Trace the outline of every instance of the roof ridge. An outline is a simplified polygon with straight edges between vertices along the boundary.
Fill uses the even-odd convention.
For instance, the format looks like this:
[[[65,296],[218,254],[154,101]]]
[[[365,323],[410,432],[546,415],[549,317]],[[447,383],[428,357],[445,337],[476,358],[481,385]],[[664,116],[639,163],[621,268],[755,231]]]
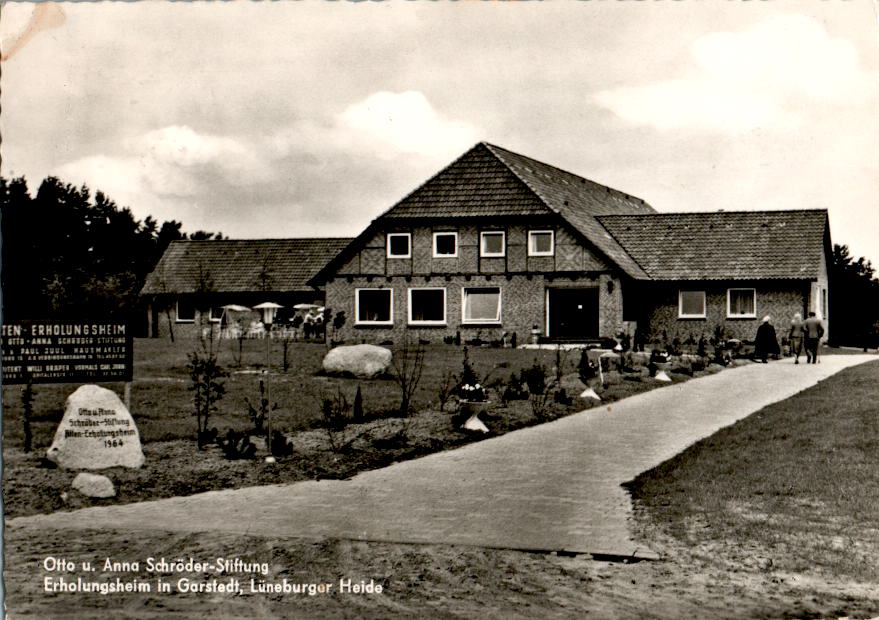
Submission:
[[[796,209],[787,209],[729,210],[697,211],[656,212],[650,213],[624,214],[609,214],[594,216],[598,218],[648,217],[694,215],[742,214],[796,213],[829,213],[828,208],[800,208]]]
[[[349,241],[354,239],[354,237],[283,237],[279,238],[250,238],[220,239],[175,239],[169,243],[215,243],[230,242],[234,243],[255,242],[263,242],[286,241],[292,242],[307,241]]]

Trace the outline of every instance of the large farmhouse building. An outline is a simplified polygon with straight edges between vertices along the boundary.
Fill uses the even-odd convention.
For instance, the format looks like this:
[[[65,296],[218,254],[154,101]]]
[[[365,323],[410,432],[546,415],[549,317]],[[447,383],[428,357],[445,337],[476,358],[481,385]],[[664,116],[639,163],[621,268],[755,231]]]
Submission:
[[[349,320],[333,337],[350,343],[400,341],[405,337],[426,341],[516,338],[520,344],[536,336],[543,340],[586,342],[639,331],[645,339],[710,336],[720,327],[728,337],[751,340],[763,315],[772,315],[777,323],[789,321],[795,313],[816,312],[826,323],[830,245],[828,216],[825,210],[658,213],[643,200],[532,159],[486,143],[478,144],[377,218],[356,238],[326,251],[326,262],[307,283],[333,312],[344,311]],[[280,254],[274,259],[278,270],[294,269],[299,256]],[[220,283],[228,280],[222,271],[215,276]],[[158,291],[154,279],[149,290]],[[166,269],[175,262],[163,260]]]

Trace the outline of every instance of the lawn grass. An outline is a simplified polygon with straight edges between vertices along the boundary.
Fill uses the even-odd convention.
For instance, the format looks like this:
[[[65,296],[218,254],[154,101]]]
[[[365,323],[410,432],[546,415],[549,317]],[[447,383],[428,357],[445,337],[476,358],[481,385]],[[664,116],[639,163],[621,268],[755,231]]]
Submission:
[[[642,525],[655,528],[692,549],[702,548],[705,553],[721,553],[744,562],[757,560],[768,569],[801,573],[826,573],[867,582],[879,581],[879,564],[875,561],[879,550],[879,360],[845,370],[784,401],[772,405],[699,442],[663,464],[638,476],[629,486]]]
[[[139,501],[212,490],[322,478],[348,478],[356,473],[483,439],[486,435],[463,432],[451,422],[455,404],[440,412],[437,393],[445,375],[462,373],[463,350],[458,346],[426,345],[423,377],[414,396],[415,415],[405,422],[396,416],[401,393],[391,377],[368,380],[321,375],[321,362],[327,347],[313,343],[294,343],[289,352],[291,366],[286,373],[281,367],[281,344],[271,341],[270,400],[280,406],[273,414],[273,428],[288,435],[296,452],[272,465],[257,461],[227,461],[215,445],[199,451],[196,446],[196,426],[186,365],[187,355],[198,346],[195,341],[135,340],[135,374],[131,394],[131,410],[143,442],[146,465],[139,469],[116,468],[105,471],[117,486],[118,496],[109,500],[92,500],[68,491],[75,472],[46,468],[41,460],[63,415],[64,400],[77,386],[64,384],[37,385],[33,420],[34,452],[23,453],[21,386],[3,386],[4,513],[9,517],[95,505]],[[265,360],[266,341],[245,341],[240,365],[235,341],[222,341],[218,360],[231,373],[225,380],[226,394],[208,425],[221,431],[250,429],[246,399],[256,402],[259,397],[258,385]],[[468,357],[477,374],[489,385],[538,361],[550,369],[557,363],[555,350],[471,348]],[[593,399],[575,399],[569,406],[552,403],[544,415],[536,418],[527,401],[514,401],[503,407],[496,388],[488,393],[493,402],[485,420],[494,436],[595,406]],[[344,432],[351,445],[344,451],[333,450],[321,425],[321,400],[341,392],[350,404],[360,386],[367,422],[349,425]],[[634,381],[620,381],[601,390],[604,404],[667,384],[638,378]],[[574,372],[580,351],[562,352],[562,372]],[[121,394],[123,384],[106,384]],[[686,380],[686,376],[672,374],[675,382]]]
[[[366,416],[382,417],[396,410],[400,403],[399,388],[389,375],[370,381],[320,375],[322,360],[327,351],[326,345],[312,343],[294,343],[289,350],[290,367],[285,373],[281,367],[282,351],[280,342],[271,341],[269,388],[269,399],[280,407],[273,415],[275,428],[289,433],[313,428],[319,423],[322,400],[341,392],[351,404],[358,386],[361,388]],[[186,367],[188,354],[199,347],[196,341],[178,340],[140,339],[135,341],[135,374],[131,393],[132,409],[143,443],[195,438],[195,430],[189,377]],[[249,426],[247,399],[255,403],[259,398],[259,385],[266,358],[266,340],[245,340],[241,364],[237,363],[238,341],[222,340],[219,346],[219,363],[231,374],[224,380],[226,392],[209,424],[221,430],[228,428],[242,430]],[[555,364],[554,351],[472,348],[468,354],[478,375],[489,380],[508,380],[510,373],[531,365],[536,359],[550,368]],[[423,376],[414,397],[414,409],[421,410],[435,406],[444,373],[461,373],[462,347],[427,344]],[[65,399],[77,386],[67,384],[35,385],[33,429],[35,447],[48,447],[63,413]],[[7,441],[20,443],[22,439],[20,386],[3,386],[4,431]],[[564,352],[563,363],[566,372],[573,372],[579,359],[579,351]],[[122,383],[103,385],[122,394]]]

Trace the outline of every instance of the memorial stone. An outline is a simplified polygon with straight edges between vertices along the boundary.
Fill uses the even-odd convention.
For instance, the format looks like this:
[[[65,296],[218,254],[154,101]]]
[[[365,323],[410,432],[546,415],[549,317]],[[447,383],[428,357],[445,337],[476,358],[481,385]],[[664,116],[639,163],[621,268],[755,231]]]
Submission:
[[[64,469],[100,469],[118,466],[137,468],[144,464],[144,459],[140,438],[132,416],[120,399],[113,391],[94,385],[83,385],[68,397],[65,412],[46,457]]]

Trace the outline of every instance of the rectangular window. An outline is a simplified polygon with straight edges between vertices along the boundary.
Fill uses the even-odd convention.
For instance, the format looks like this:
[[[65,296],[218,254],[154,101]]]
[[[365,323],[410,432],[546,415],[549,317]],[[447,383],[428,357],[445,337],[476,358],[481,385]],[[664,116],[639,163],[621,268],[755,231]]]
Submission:
[[[387,258],[411,258],[411,233],[389,233],[387,236]]]
[[[457,232],[435,232],[433,235],[433,258],[450,257],[457,257]]]
[[[554,253],[554,233],[549,229],[544,231],[529,231],[528,236],[528,254],[531,256],[552,256]]]
[[[176,322],[194,322],[195,318],[195,305],[191,300],[183,299],[178,299],[176,306]]]
[[[742,288],[740,289],[728,289],[727,298],[727,318],[756,318],[756,293],[755,289]]]
[[[365,324],[388,325],[392,324],[393,306],[393,291],[389,289],[355,289],[355,305],[356,323]]]
[[[503,257],[505,254],[505,233],[502,231],[492,231],[490,232],[482,232],[480,239],[481,256],[486,257]]]
[[[679,291],[679,318],[706,318],[706,300],[704,291]]]
[[[499,288],[466,288],[461,291],[463,296],[462,311],[463,323],[499,323],[501,319],[501,293]]]
[[[222,306],[212,306],[209,311],[209,320],[213,322],[220,322],[223,316],[225,311]]]
[[[409,308],[408,320],[410,324],[425,324],[440,325],[446,323],[446,288],[421,288],[419,289],[409,289]]]

